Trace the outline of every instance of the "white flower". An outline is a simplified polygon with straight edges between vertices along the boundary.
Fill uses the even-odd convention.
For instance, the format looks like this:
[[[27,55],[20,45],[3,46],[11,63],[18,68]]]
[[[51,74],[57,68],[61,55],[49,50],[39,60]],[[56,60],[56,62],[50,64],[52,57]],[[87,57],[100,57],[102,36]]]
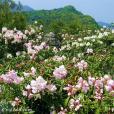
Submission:
[[[23,93],[22,92],[23,96],[27,96],[27,91],[22,91]]]
[[[39,34],[38,39],[42,39],[42,36],[40,35]]]
[[[21,54],[18,50],[18,52],[16,52],[16,56],[19,56]]]
[[[7,30],[7,28],[5,27],[2,28],[2,33],[6,32]]]
[[[99,33],[98,38],[102,38],[104,35],[101,33]]]
[[[86,44],[83,43],[78,44],[81,46],[79,47],[82,47]]]
[[[80,38],[78,38],[78,41],[81,42],[83,40]]]
[[[12,58],[13,57],[12,54],[8,53],[7,56],[7,58]]]
[[[86,52],[86,53],[91,54],[93,53],[93,49],[89,48],[88,48]]]
[[[114,43],[112,43],[111,46],[114,46]]]
[[[88,42],[87,41],[86,46],[90,46],[91,44],[92,43]]]
[[[23,72],[23,73],[25,77],[29,77],[30,75],[30,73]]]
[[[59,61],[57,62],[63,61],[67,58],[63,55],[64,56],[54,56],[53,59],[55,61]]]
[[[31,89],[31,87],[32,86],[28,85],[25,87],[27,90]]]
[[[77,54],[78,58],[80,58],[84,56],[84,54],[83,53],[79,53]]]
[[[72,62],[75,63],[77,59],[76,57],[73,57]]]
[[[99,44],[103,44],[103,42],[99,40],[98,41]]]

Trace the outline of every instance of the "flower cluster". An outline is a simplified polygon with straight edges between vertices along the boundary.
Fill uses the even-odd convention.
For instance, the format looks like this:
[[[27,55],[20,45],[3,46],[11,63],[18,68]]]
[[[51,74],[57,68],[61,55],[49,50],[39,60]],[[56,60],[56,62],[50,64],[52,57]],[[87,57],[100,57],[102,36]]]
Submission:
[[[11,104],[13,107],[18,106],[22,103],[20,99],[17,97],[16,97],[14,101],[11,101]]]
[[[25,72],[23,72],[24,76],[25,77],[29,77],[31,74],[31,76],[35,76],[36,72],[36,68],[32,67],[31,68],[31,69],[29,73]]]
[[[114,80],[113,80],[109,78],[106,80],[106,84],[105,87],[108,92],[113,96],[114,96]]]
[[[71,99],[69,103],[69,105],[70,109],[74,109],[76,111],[78,110],[83,106],[80,104],[80,100],[79,99],[75,100],[76,99]]]
[[[37,53],[47,47],[46,43],[44,42],[42,42],[39,46],[37,45],[33,45],[32,42],[28,42],[30,43],[26,43],[25,45],[27,49],[27,53],[29,54],[31,59],[34,59],[36,54],[39,54]]]
[[[66,57],[64,56],[54,56],[53,59],[54,61],[58,61],[58,62],[66,60]]]
[[[104,87],[102,80],[98,79],[97,80],[96,78],[94,87],[95,89],[95,98],[99,100],[102,100],[103,98],[103,85]]]
[[[42,78],[44,77],[40,76],[37,78],[35,79],[37,80],[32,80],[30,84],[31,85],[28,85],[26,86],[24,92],[23,90],[23,95],[29,97],[27,98],[32,98],[34,94],[36,94],[42,92],[46,90],[49,90],[51,92],[55,92],[57,88],[56,87],[55,85],[51,84],[47,84],[47,81]]]
[[[83,70],[87,69],[88,65],[87,62],[86,62],[83,60],[82,60],[76,64],[75,63],[75,67],[78,67],[79,71],[83,71]]]
[[[9,42],[7,41],[11,41],[13,43],[19,43],[23,41],[25,39],[27,39],[26,35],[22,32],[18,30],[14,29],[16,30],[7,30],[7,28],[2,28],[3,37],[5,40],[6,44]]]
[[[67,114],[67,109],[65,109],[62,107],[61,106],[61,111],[56,114]]]
[[[85,79],[84,81],[82,77],[81,76],[78,80],[78,82],[76,86],[76,88],[80,90],[81,88],[82,92],[87,93],[89,89],[89,85],[87,81]]]
[[[91,88],[93,87],[94,94],[94,98],[98,100],[102,100],[104,98],[103,96],[104,86],[107,92],[108,91],[110,94],[111,95],[113,96],[114,94],[114,80],[110,79],[112,78],[106,75],[104,77],[98,78],[94,79],[96,78],[90,76],[88,77],[88,81],[82,79],[84,78],[81,77],[79,78],[77,83],[76,85],[72,85],[68,84],[68,86],[63,88],[63,89],[67,91],[68,95],[68,96],[72,96],[76,94],[76,92],[80,90],[85,93],[87,93],[90,89]]]
[[[67,71],[65,67],[63,66],[65,65],[61,65],[61,66],[58,67],[60,68],[55,68],[54,72],[53,73],[54,77],[58,79],[64,79],[67,75]]]
[[[92,54],[93,53],[93,49],[89,48],[88,48],[86,52],[88,54]]]
[[[11,84],[9,83],[13,84],[12,83],[16,84],[20,84],[23,80],[23,78],[16,75],[18,74],[13,70],[11,71],[7,72],[9,73],[3,74],[2,73],[1,77],[4,82]]]
[[[69,84],[67,85],[69,86],[62,88],[67,91],[69,97],[70,96],[71,96],[75,94],[77,90],[76,87],[77,86],[73,86]]]

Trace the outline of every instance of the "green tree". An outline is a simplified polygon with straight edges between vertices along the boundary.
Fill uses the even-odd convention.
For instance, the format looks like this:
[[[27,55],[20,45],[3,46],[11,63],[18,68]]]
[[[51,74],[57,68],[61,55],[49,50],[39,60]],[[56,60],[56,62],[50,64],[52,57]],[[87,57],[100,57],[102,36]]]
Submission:
[[[15,12],[11,9],[14,7],[15,3],[13,2],[11,2],[10,4],[8,0],[3,1],[5,2],[0,2],[0,29],[5,26],[9,28],[13,28],[16,27],[18,29],[24,29],[26,26],[27,22],[26,21],[26,17],[23,12],[19,11],[17,12],[16,10]]]

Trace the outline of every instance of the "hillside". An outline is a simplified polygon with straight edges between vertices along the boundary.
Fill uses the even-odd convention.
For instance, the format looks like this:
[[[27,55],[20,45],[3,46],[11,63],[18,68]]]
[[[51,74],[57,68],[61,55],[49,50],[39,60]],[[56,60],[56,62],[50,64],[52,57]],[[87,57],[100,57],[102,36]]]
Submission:
[[[85,15],[76,9],[72,6],[71,5],[63,7],[63,8],[54,9],[50,10],[35,10],[28,6],[24,6],[21,2],[16,3],[12,0],[2,0],[0,1],[1,5],[1,11],[3,11],[3,8],[5,13],[7,15],[7,11],[9,11],[9,16],[5,16],[1,16],[1,21],[2,19],[0,26],[6,26],[12,27],[14,25],[14,21],[15,23],[17,28],[25,28],[25,26],[23,25],[34,23],[32,22],[37,21],[37,24],[40,25],[44,25],[44,29],[46,32],[50,32],[52,31],[56,33],[60,33],[65,32],[63,33],[67,32],[71,34],[77,34],[81,32],[79,31],[90,30],[94,30],[99,28],[99,26],[95,20],[90,16],[89,15]],[[20,16],[21,23],[17,23],[18,20],[18,22]],[[22,20],[24,20],[24,24],[20,24],[22,23]],[[10,18],[9,19],[9,22],[8,19],[6,17]],[[11,8],[11,12],[10,10]],[[0,14],[2,15],[2,13]]]
[[[38,20],[38,23],[42,23],[43,24],[47,27],[46,28],[48,27],[48,30],[54,30],[52,29],[53,27],[57,29],[57,28],[61,28],[61,30],[66,30],[70,28],[70,31],[74,31],[75,29],[75,32],[78,27],[80,30],[85,29],[95,29],[99,27],[97,23],[92,17],[88,15],[84,15],[84,14],[77,10],[72,6],[64,6],[66,7],[50,10],[40,10],[28,12],[27,13],[29,21],[32,22],[36,20]]]

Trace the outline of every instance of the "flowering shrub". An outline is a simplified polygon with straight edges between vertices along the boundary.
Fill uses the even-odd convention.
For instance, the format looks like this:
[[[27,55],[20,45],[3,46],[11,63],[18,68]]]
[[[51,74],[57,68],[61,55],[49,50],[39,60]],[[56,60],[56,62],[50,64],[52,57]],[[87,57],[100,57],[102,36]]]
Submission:
[[[2,78],[0,79],[4,81],[2,82],[11,83],[18,84],[24,79],[19,77],[18,77],[16,72],[14,71],[10,71],[6,74],[2,74],[0,78]]]
[[[95,34],[90,36],[83,36],[83,33],[80,33],[79,39],[76,35],[62,34],[62,39],[63,37],[62,45],[60,49],[49,45],[48,42],[43,41],[44,33],[41,32],[42,27],[34,28],[30,26],[29,28],[24,31],[15,30],[8,30],[5,26],[0,34],[0,53],[3,55],[0,55],[1,60],[0,61],[0,106],[3,112],[7,112],[15,109],[18,113],[30,111],[37,114],[102,114],[113,114],[114,112],[114,58],[113,54],[114,54],[113,40],[112,38],[109,44],[109,39],[113,37],[112,31],[108,30],[96,30]]]
[[[65,78],[67,74],[67,70],[65,69],[64,65],[59,66],[61,67],[55,69],[53,73],[53,74],[56,78],[61,79]]]

